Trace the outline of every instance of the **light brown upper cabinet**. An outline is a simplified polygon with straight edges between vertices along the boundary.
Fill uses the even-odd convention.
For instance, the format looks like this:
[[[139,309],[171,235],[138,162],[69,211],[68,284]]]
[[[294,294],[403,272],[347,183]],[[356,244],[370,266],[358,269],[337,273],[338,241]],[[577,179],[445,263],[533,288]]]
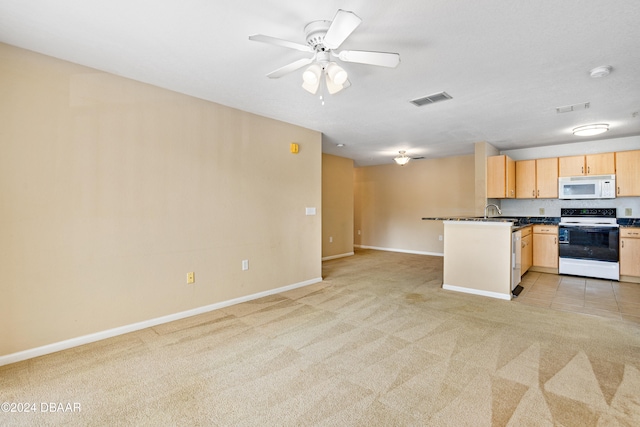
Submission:
[[[640,196],[640,150],[616,152],[615,154],[616,172],[617,196]]]
[[[595,154],[575,156],[561,157],[559,159],[559,176],[565,177],[570,176],[593,175],[597,175],[616,174],[615,153],[602,153],[600,154]]]
[[[487,158],[487,198],[515,198],[515,161],[505,155],[499,155],[497,156],[491,156]]]
[[[516,161],[516,198],[558,198],[558,158],[547,158],[543,159]]]

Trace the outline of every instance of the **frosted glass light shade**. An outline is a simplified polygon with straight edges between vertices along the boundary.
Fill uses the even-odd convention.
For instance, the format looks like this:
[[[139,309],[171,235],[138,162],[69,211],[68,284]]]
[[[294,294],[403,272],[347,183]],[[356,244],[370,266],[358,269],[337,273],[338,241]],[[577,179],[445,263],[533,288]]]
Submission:
[[[573,134],[577,136],[591,136],[600,134],[605,132],[609,130],[609,124],[592,124],[590,125],[586,125],[577,127],[573,129]]]

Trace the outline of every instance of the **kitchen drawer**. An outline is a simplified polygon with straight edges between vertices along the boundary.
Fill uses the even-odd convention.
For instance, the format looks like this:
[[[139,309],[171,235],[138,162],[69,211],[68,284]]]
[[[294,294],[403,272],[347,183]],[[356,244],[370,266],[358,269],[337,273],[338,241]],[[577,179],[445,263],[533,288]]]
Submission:
[[[533,226],[533,233],[536,234],[557,234],[558,232],[558,226],[552,225],[541,225],[537,224]]]
[[[532,234],[533,228],[533,226],[529,226],[521,229],[521,237],[523,238]]]
[[[621,228],[620,229],[620,237],[623,238],[623,237],[628,238],[640,238],[640,228],[633,228],[623,227]]]

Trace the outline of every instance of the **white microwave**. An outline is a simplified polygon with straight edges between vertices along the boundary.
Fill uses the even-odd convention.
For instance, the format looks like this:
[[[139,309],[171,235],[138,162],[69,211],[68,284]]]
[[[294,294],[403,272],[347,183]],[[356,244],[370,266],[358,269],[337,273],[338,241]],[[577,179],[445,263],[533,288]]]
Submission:
[[[600,175],[598,176],[585,176],[563,177],[559,177],[559,199],[611,199],[616,197],[616,184],[615,175]]]

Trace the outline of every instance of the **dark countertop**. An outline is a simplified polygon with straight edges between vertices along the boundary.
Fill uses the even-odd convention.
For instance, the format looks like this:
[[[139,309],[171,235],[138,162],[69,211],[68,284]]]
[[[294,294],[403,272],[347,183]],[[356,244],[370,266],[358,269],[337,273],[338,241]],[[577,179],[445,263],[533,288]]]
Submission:
[[[454,221],[492,222],[514,222],[514,226],[524,226],[536,224],[549,225],[557,225],[560,221],[560,217],[513,217],[515,216],[507,217],[495,216],[486,218],[482,217],[426,217],[421,220],[431,220]]]
[[[421,220],[437,220],[448,221],[483,222],[488,222],[486,221],[495,222],[510,222],[517,221],[517,217],[490,217],[486,218],[482,217],[426,217]]]
[[[426,217],[421,219],[424,220],[460,221],[470,221],[481,222],[485,221],[494,222],[514,222],[514,225],[520,228],[525,226],[538,224],[543,225],[558,225],[560,221],[560,217],[515,217],[517,216],[505,217],[496,216],[487,218],[481,217]],[[618,218],[617,223],[622,227],[640,227],[640,218]]]

